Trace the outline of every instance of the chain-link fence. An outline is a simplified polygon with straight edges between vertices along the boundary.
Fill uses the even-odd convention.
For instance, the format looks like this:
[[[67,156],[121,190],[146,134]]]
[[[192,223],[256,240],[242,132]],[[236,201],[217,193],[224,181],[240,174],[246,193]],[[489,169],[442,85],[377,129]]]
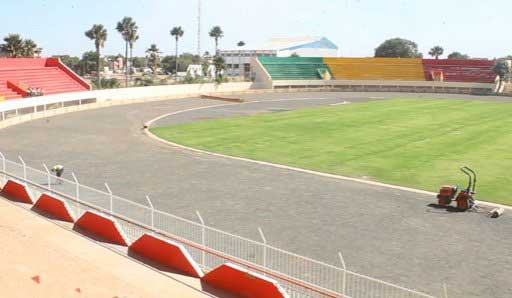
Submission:
[[[102,191],[80,184],[75,174],[71,173],[74,181],[55,177],[44,164],[44,171],[28,167],[20,156],[18,162],[9,161],[0,152],[0,178],[4,184],[8,179],[14,179],[25,185],[36,200],[44,192],[65,200],[77,219],[87,210],[95,210],[116,218],[130,242],[134,241],[145,233],[155,233],[183,244],[206,272],[226,262],[231,262],[274,279],[286,290],[290,297],[351,297],[355,298],[390,297],[409,298],[433,296],[386,282],[305,257],[256,241],[231,234],[205,225],[199,213],[200,223],[188,220],[153,208],[151,199],[147,197],[148,205],[144,205],[113,195],[106,184],[107,192]],[[340,253],[341,262],[344,262]]]

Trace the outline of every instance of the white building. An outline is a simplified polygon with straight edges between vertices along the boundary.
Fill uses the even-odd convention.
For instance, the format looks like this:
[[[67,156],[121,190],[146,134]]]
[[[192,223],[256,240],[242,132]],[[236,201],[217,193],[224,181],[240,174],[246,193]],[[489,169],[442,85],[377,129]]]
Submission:
[[[339,57],[339,47],[325,37],[296,37],[294,38],[275,38],[271,39],[265,44],[256,47],[247,45],[231,49],[220,50],[220,55],[225,59],[227,74],[231,76],[237,76],[242,75],[248,78],[251,72],[250,65],[252,57],[265,56],[290,57],[288,56],[297,55],[301,57]],[[243,72],[239,71],[243,68]]]

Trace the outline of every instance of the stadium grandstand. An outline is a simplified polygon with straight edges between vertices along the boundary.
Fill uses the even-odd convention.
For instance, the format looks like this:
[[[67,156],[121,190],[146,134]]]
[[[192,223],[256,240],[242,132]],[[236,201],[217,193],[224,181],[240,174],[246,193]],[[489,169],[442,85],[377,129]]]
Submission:
[[[231,76],[243,76],[248,77],[251,70],[251,59],[255,57],[288,57],[292,55],[300,57],[312,57],[316,58],[320,57],[338,57],[340,48],[326,37],[307,37],[273,38],[260,45],[246,45],[230,49],[224,49],[219,51],[220,56],[225,59],[227,68],[227,74]],[[310,59],[313,63],[316,59]],[[276,64],[276,60],[269,60],[275,62]]]
[[[401,58],[336,58],[274,57],[258,57],[256,62],[262,65],[272,80],[319,80],[327,78],[323,74],[327,71],[330,75],[327,79],[341,80],[370,80],[393,81],[436,81],[478,83],[494,83],[496,75],[492,69],[496,62],[492,60],[485,60],[431,59]]]
[[[57,58],[0,58],[0,96],[6,99],[14,99],[31,96],[34,91],[38,95],[47,95],[72,92],[86,91],[91,89],[90,85],[66,66]]]
[[[492,69],[495,64],[494,60],[472,59],[423,59],[422,62],[424,70],[425,80],[431,81],[436,79],[435,74],[436,72],[442,75],[443,81],[452,82],[470,82],[493,83],[495,80],[496,75]]]
[[[325,62],[333,74],[335,79],[344,80],[402,80],[423,81],[423,71],[421,59],[401,58],[402,59],[392,58],[325,58]]]
[[[321,71],[327,71],[327,67],[322,58],[314,58],[292,57],[287,58],[277,57],[258,57],[259,60],[269,73],[272,79],[281,80],[312,80],[320,78]]]

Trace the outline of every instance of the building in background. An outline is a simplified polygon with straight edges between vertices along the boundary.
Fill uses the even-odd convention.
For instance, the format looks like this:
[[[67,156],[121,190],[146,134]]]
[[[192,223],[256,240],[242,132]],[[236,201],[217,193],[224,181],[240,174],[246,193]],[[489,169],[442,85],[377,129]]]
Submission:
[[[325,37],[296,37],[294,38],[274,38],[262,45],[258,46],[253,46],[247,45],[230,49],[220,50],[219,54],[224,58],[226,66],[227,75],[232,76],[241,76],[249,79],[251,71],[251,60],[253,57],[266,56],[289,57],[289,56],[312,57],[339,57],[339,47]]]

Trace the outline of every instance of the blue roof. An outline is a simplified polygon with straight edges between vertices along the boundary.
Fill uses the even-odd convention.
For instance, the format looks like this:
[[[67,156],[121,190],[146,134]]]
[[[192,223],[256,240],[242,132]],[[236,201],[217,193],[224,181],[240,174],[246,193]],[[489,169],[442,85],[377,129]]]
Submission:
[[[338,49],[338,46],[326,38],[324,37],[316,41],[304,44],[282,49],[280,50],[294,50],[304,48],[321,48],[334,49]]]

